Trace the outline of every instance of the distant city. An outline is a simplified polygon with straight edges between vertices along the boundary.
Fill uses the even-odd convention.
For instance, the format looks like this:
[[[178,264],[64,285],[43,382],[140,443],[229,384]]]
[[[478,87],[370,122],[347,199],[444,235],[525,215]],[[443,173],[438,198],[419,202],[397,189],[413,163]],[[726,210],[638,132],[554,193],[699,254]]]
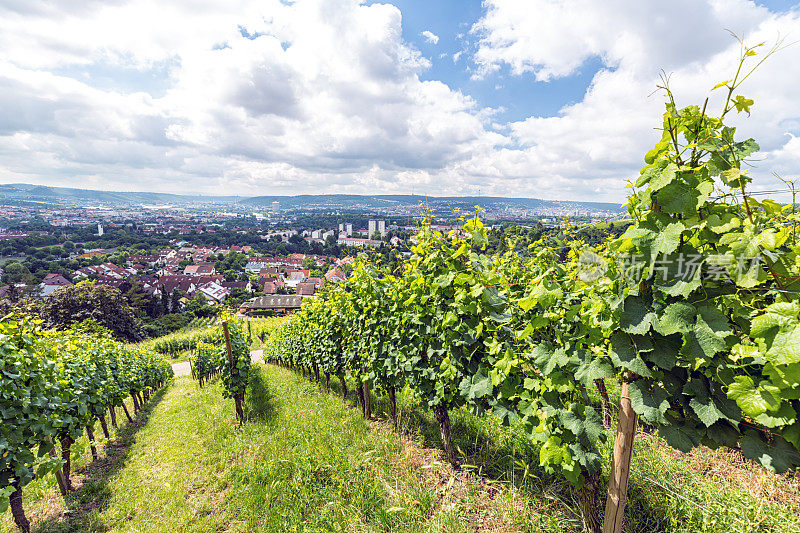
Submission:
[[[545,224],[557,224],[565,217],[584,221],[618,219],[625,211],[619,204],[547,200],[523,198],[477,197],[430,197],[419,195],[382,195],[366,196],[331,194],[327,195],[267,196],[245,198],[226,196],[203,197],[157,193],[136,193],[97,191],[18,184],[0,185],[0,212],[6,224],[14,223],[25,224],[28,220],[40,218],[55,226],[136,223],[149,232],[192,231],[238,219],[275,226],[298,224],[305,225],[305,217],[324,215],[340,218],[352,215],[411,219],[425,215],[444,221],[471,214],[477,206],[482,209],[481,217],[489,221],[537,220]],[[368,227],[366,232],[371,236],[378,228]]]
[[[298,309],[303,298],[313,297],[326,283],[347,279],[357,253],[380,255],[380,264],[398,266],[410,253],[423,218],[438,232],[459,232],[460,219],[479,213],[490,229],[489,244],[494,252],[506,252],[515,240],[521,253],[543,236],[564,224],[594,227],[586,238],[602,238],[625,218],[622,207],[612,204],[487,197],[458,197],[323,195],[283,197],[210,197],[97,191],[18,184],[0,186],[0,302],[28,298],[40,301],[61,289],[86,280],[120,290],[129,300],[139,302],[138,313],[150,335],[158,335],[185,322],[186,314],[165,325],[164,314],[182,313],[186,306],[240,305],[242,314],[283,314]]]

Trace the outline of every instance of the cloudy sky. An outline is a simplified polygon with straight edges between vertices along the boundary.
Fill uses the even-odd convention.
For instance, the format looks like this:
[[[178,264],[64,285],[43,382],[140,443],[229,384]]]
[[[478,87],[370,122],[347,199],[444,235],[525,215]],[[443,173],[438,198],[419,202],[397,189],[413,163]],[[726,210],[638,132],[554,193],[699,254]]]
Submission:
[[[792,1],[698,0],[603,0],[398,0],[388,3],[347,0],[58,0],[0,0],[0,184],[17,182],[116,190],[217,194],[408,193],[439,195],[492,195],[608,201],[623,200],[625,181],[638,173],[643,155],[657,139],[664,98],[654,91],[661,68],[669,73],[680,105],[701,104],[710,87],[733,76],[739,46],[726,30],[743,35],[748,43],[800,40],[800,5]],[[773,55],[739,91],[756,102],[751,115],[734,118],[740,135],[755,137],[763,149],[750,172],[759,190],[777,189],[772,170],[792,179],[800,176],[800,43]]]

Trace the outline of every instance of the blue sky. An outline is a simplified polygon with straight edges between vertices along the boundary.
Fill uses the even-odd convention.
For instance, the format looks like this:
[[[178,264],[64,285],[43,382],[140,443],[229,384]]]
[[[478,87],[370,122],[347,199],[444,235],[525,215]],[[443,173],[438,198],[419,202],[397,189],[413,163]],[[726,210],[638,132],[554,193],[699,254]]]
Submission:
[[[443,81],[451,87],[471,96],[483,107],[502,108],[506,111],[498,114],[498,120],[509,121],[522,120],[530,116],[554,116],[563,107],[578,102],[582,99],[594,76],[602,68],[607,68],[599,57],[588,58],[578,71],[567,77],[548,81],[537,81],[531,73],[512,75],[508,66],[503,66],[500,71],[482,79],[473,79],[474,67],[470,62],[470,52],[474,51],[479,36],[469,31],[483,15],[485,8],[479,0],[442,0],[433,2],[426,0],[396,0],[389,2],[399,7],[403,15],[403,38],[418,48],[432,63],[431,68],[424,73],[422,78]],[[754,2],[775,12],[786,11],[798,6],[798,2],[790,0],[773,0]],[[438,44],[431,43],[421,33],[427,29],[439,37]],[[461,53],[458,61],[453,61],[453,55]]]
[[[506,110],[497,114],[498,121],[518,121],[533,115],[550,116],[557,114],[562,107],[581,100],[594,75],[603,66],[598,58],[589,59],[581,69],[572,76],[547,82],[537,82],[532,74],[512,75],[506,65],[498,72],[482,79],[473,79],[475,69],[470,58],[479,36],[469,30],[482,16],[484,9],[480,1],[470,0],[458,1],[448,0],[432,2],[423,0],[403,0],[390,2],[400,8],[403,15],[403,38],[417,47],[432,63],[431,68],[423,73],[422,78],[443,81],[449,86],[473,97],[480,106]],[[433,44],[422,35],[422,31],[430,31],[439,37],[438,43]],[[459,54],[458,60],[454,62],[454,55]]]
[[[204,0],[78,2],[0,3],[0,181],[106,189],[221,194],[387,193],[472,194],[623,201],[626,182],[636,177],[644,154],[657,140],[663,101],[655,89],[661,67],[670,73],[681,104],[700,104],[714,84],[730,77],[739,52],[726,27],[752,41],[800,40],[800,8],[796,2],[733,0],[603,0],[484,0],[444,1],[398,0],[390,4],[365,0],[233,0],[216,4]],[[773,173],[800,177],[800,87],[796,76],[800,44],[771,57],[741,90],[756,101],[751,117],[730,117],[742,136],[756,138],[762,149],[751,171],[756,189],[776,189]]]

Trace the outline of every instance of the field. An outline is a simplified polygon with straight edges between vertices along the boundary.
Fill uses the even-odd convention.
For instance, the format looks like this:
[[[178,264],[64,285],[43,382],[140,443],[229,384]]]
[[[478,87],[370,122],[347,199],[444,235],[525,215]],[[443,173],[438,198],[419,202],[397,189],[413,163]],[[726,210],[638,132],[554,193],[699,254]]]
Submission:
[[[279,367],[259,365],[253,369],[246,401],[246,422],[238,429],[230,400],[223,400],[218,379],[201,389],[190,378],[179,378],[163,392],[158,392],[134,424],[113,437],[96,463],[90,463],[86,443],[77,443],[77,491],[70,497],[66,512],[51,475],[28,486],[26,505],[35,531],[363,531],[581,531],[576,505],[567,482],[544,473],[538,466],[538,449],[488,416],[479,418],[460,410],[453,413],[454,440],[465,461],[459,472],[440,457],[437,425],[407,393],[398,398],[402,432],[392,430],[383,400],[377,399],[375,422],[364,421],[352,395],[345,403],[335,385],[329,393],[299,375]],[[673,451],[651,435],[637,435],[626,531],[716,532],[739,531],[800,531],[800,484],[797,478],[775,475],[736,457],[736,452],[699,449],[688,455]],[[4,531],[14,531],[8,512],[0,522]]]

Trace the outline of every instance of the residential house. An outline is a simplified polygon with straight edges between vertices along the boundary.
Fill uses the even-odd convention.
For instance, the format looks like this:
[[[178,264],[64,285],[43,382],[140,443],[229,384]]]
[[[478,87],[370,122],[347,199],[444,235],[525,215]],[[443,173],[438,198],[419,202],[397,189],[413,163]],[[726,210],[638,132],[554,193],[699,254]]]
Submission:
[[[198,287],[196,292],[202,293],[211,303],[220,303],[224,301],[230,293],[230,289],[226,288],[215,282],[209,282]]]
[[[239,281],[229,282],[225,281],[220,283],[221,286],[230,290],[235,288],[239,289],[243,289],[249,292],[252,290],[252,284],[248,281]]]
[[[55,273],[47,274],[40,285],[41,291],[40,296],[45,297],[62,287],[72,285],[72,283],[60,274]]]
[[[214,263],[201,263],[193,265],[188,265],[184,270],[184,274],[187,275],[203,276],[212,275],[216,274],[215,266]]]
[[[345,237],[338,237],[337,244],[344,246],[351,246],[363,248],[366,247],[377,248],[384,244],[383,241],[368,239],[355,238]]]
[[[296,295],[307,296],[311,296],[315,294],[316,290],[316,285],[313,283],[302,282],[297,285],[296,290]]]
[[[325,279],[322,277],[310,277],[305,280],[306,283],[313,283],[316,289],[317,289],[321,288],[324,284]]]
[[[325,275],[325,280],[332,282],[339,282],[348,280],[346,274],[337,268],[330,269]]]
[[[271,313],[277,316],[282,316],[300,310],[303,300],[307,296],[297,295],[264,295],[252,299],[244,303],[239,310],[240,313],[246,315]]]

